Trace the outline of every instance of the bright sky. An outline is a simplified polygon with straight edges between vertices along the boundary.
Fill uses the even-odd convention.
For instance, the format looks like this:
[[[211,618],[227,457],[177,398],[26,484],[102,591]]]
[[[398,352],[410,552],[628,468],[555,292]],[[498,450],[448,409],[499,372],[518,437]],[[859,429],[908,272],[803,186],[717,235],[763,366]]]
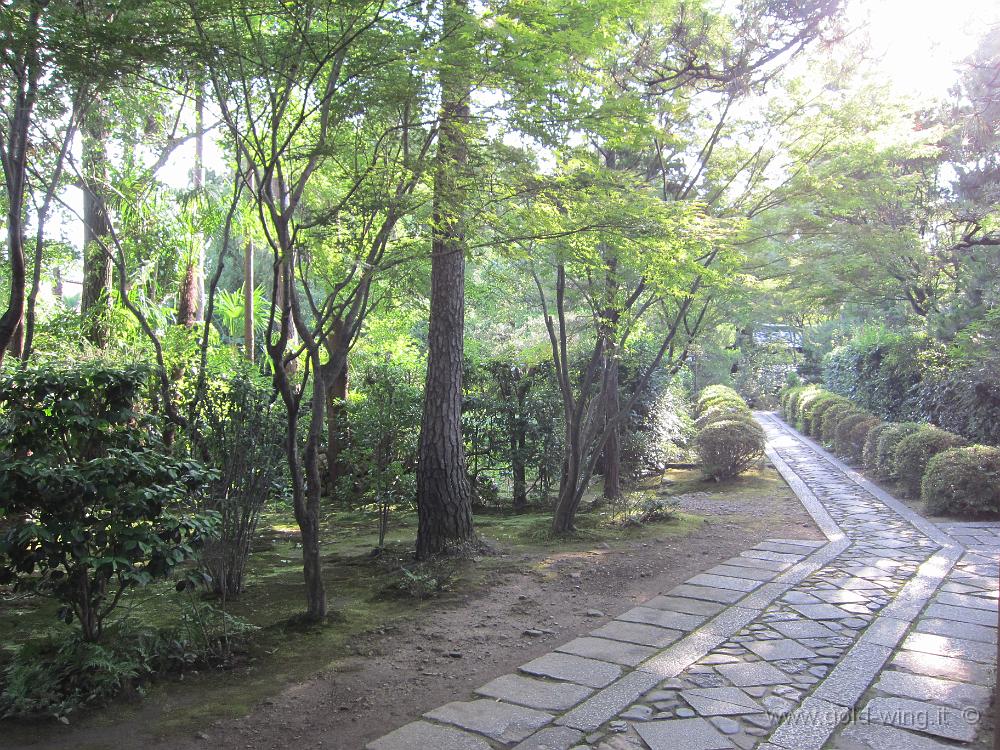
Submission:
[[[1000,25],[1000,2],[996,0],[850,0],[848,18],[852,26],[867,26],[871,44],[871,54],[878,69],[890,78],[900,93],[922,98],[943,96],[956,78],[956,65],[974,51],[980,37],[987,31]]]

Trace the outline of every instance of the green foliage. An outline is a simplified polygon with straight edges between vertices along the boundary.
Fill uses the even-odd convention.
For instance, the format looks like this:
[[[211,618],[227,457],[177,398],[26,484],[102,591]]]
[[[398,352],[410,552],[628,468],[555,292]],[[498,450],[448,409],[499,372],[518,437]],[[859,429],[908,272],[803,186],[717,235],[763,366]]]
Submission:
[[[862,413],[857,407],[849,402],[844,403],[836,403],[824,410],[820,419],[815,423],[819,425],[817,435],[825,445],[833,445],[837,428],[841,421],[855,414]]]
[[[929,460],[921,485],[921,497],[930,513],[953,513],[961,515],[995,514],[1000,512],[1000,448],[990,446],[974,445],[973,446],[953,448],[939,452]]]
[[[761,429],[753,427],[745,421],[727,421],[723,420],[707,425],[696,434],[694,445],[699,457],[703,473],[708,477],[720,481],[733,477],[749,469],[762,459],[764,447],[764,437]]]
[[[908,493],[912,496],[918,496],[924,472],[931,458],[938,453],[964,444],[964,440],[959,436],[929,425],[924,425],[899,441],[894,451],[895,461],[895,474],[900,480]]]
[[[918,391],[927,357],[935,348],[929,337],[906,332],[898,333],[879,327],[869,327],[861,330],[846,344],[832,351],[825,360],[824,383],[830,390],[850,399],[861,407],[888,419],[911,419],[920,414]]]
[[[721,405],[714,405],[707,408],[704,411],[697,419],[694,424],[696,429],[701,429],[710,423],[722,420],[741,420],[754,422],[756,424],[748,407],[744,405],[737,405],[734,403],[726,403]]]
[[[822,437],[823,418],[827,410],[837,406],[851,405],[848,400],[835,394],[825,391],[819,393],[813,398],[808,398],[807,404],[800,412],[805,431],[808,435],[818,438]]]
[[[201,497],[203,511],[217,512],[219,519],[219,537],[207,542],[201,556],[202,566],[211,578],[211,587],[219,594],[238,595],[243,589],[244,573],[260,514],[269,499],[284,493],[284,415],[276,402],[271,387],[247,368],[234,374],[220,373],[212,378],[198,413],[199,433],[194,440],[204,459],[217,473]]]
[[[139,626],[127,619],[114,624],[105,643],[88,642],[78,631],[63,631],[38,640],[19,649],[0,675],[0,718],[29,718],[52,717],[68,723],[68,717],[86,707],[103,704],[126,691],[142,691],[145,684],[157,674],[182,672],[187,669],[225,664],[242,648],[245,638],[256,627],[205,602],[195,602],[185,595],[178,626],[160,630]]]
[[[880,420],[867,412],[857,412],[844,418],[837,426],[834,437],[833,446],[836,453],[853,461],[861,460],[865,445],[870,432],[876,425],[880,424]]]
[[[875,471],[878,470],[877,456],[879,440],[884,433],[895,425],[895,423],[887,422],[881,422],[872,426],[866,436],[862,452],[862,462],[865,468]]]
[[[895,478],[896,474],[896,449],[898,445],[904,438],[922,428],[923,424],[916,422],[907,422],[905,423],[892,423],[883,431],[879,435],[877,445],[875,449],[875,466],[879,474],[888,478]]]
[[[175,512],[203,487],[213,477],[199,463],[166,455],[149,423],[134,409],[146,374],[141,369],[121,370],[94,363],[74,368],[34,368],[3,379],[0,389],[0,511],[13,520],[0,543],[0,581],[56,597],[63,605],[58,616],[67,624],[77,619],[86,640],[98,640],[105,620],[126,590],[169,576],[176,566],[195,557],[197,547],[216,532],[218,515]]]

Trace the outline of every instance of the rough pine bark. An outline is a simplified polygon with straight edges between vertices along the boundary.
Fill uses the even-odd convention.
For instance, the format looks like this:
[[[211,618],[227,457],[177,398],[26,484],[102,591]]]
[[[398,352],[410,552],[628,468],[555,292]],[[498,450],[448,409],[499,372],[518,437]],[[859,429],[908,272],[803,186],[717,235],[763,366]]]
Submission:
[[[434,186],[431,263],[431,297],[429,321],[427,375],[418,456],[417,476],[418,530],[416,554],[422,560],[475,540],[472,513],[472,491],[468,476],[461,427],[462,377],[464,341],[464,284],[466,243],[462,223],[465,172],[469,161],[464,131],[469,119],[469,98],[471,89],[460,31],[469,16],[468,0],[443,0],[444,52],[440,76],[442,106]]]

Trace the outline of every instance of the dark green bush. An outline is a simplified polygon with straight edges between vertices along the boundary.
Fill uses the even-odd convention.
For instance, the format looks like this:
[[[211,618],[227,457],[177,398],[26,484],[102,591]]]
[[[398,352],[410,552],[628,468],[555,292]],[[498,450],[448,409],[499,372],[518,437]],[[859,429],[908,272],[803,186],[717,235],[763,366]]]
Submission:
[[[929,359],[939,348],[926,334],[891,331],[882,327],[870,327],[861,330],[846,344],[833,350],[824,360],[824,385],[830,390],[850,399],[859,406],[884,418],[899,419],[915,418],[921,414],[918,389]]]
[[[706,476],[720,481],[738,475],[751,467],[763,457],[764,441],[763,432],[744,421],[723,420],[709,424],[697,433],[694,444],[701,462],[701,467]]]
[[[835,438],[837,428],[841,421],[852,415],[862,413],[854,404],[848,403],[837,403],[825,410],[818,425],[817,435],[821,442],[827,445],[832,445]]]
[[[158,440],[159,430],[136,409],[146,373],[141,370],[109,367],[98,363],[66,368],[42,367],[20,371],[0,380],[0,515],[15,519],[0,541],[0,584],[8,583],[54,597],[63,605],[57,614],[64,623],[79,622],[84,640],[98,641],[105,621],[126,590],[168,577],[176,566],[195,557],[197,547],[216,532],[219,514],[184,512],[183,507],[215,477],[200,464],[168,455]]]
[[[901,481],[908,494],[915,496],[919,495],[922,478],[928,463],[933,456],[948,449],[961,446],[965,443],[964,439],[954,434],[929,425],[922,425],[919,429],[903,438],[897,445],[894,452],[895,460],[895,474]]]
[[[738,406],[731,404],[715,405],[707,408],[698,418],[695,422],[695,428],[700,429],[712,422],[728,419],[745,420],[753,421],[756,424],[748,407],[744,406]]]
[[[875,454],[875,466],[878,473],[888,478],[895,478],[896,464],[895,451],[899,442],[922,427],[923,423],[911,422],[894,423],[880,434]]]
[[[803,412],[803,418],[806,434],[819,439],[822,435],[822,422],[825,412],[829,409],[839,405],[849,405],[850,401],[840,396],[824,391],[819,397],[810,401],[809,406]]]
[[[836,428],[833,442],[834,450],[837,454],[853,461],[860,460],[867,435],[870,429],[880,422],[877,418],[867,412],[857,412],[846,417],[840,421]]]
[[[885,432],[895,426],[897,423],[885,422],[880,422],[872,427],[868,432],[865,441],[862,452],[862,462],[865,468],[872,470],[878,470],[877,458],[878,444],[881,437]]]
[[[794,425],[798,423],[801,415],[801,411],[804,403],[808,403],[808,399],[818,394],[820,390],[816,385],[805,385],[792,390],[788,397],[785,416],[787,422]]]
[[[813,406],[828,393],[820,388],[813,388],[807,390],[802,393],[791,403],[794,407],[795,427],[802,432],[806,432],[807,424],[807,414],[811,413]]]
[[[952,513],[974,515],[986,513],[994,514],[1000,512],[1000,448],[989,446],[976,445],[948,449],[933,456],[928,463],[921,485],[921,497],[931,513]]]
[[[902,423],[892,423],[892,427],[881,433],[876,451],[876,466],[879,473],[887,477],[892,478],[896,476],[896,448],[901,441],[926,425],[916,422],[904,422]]]

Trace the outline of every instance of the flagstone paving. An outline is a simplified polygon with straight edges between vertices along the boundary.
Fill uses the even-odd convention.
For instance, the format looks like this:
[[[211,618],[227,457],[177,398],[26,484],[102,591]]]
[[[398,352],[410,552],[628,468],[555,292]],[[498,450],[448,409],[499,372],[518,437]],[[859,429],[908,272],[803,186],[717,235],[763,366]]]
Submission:
[[[369,750],[476,750],[513,747],[519,750],[802,750],[940,750],[971,742],[991,696],[995,668],[1000,524],[947,523],[936,527],[773,416],[758,415],[768,437],[768,457],[797,494],[829,541],[771,539],[699,574],[592,631],[476,690],[477,697],[447,704],[369,744]]]

